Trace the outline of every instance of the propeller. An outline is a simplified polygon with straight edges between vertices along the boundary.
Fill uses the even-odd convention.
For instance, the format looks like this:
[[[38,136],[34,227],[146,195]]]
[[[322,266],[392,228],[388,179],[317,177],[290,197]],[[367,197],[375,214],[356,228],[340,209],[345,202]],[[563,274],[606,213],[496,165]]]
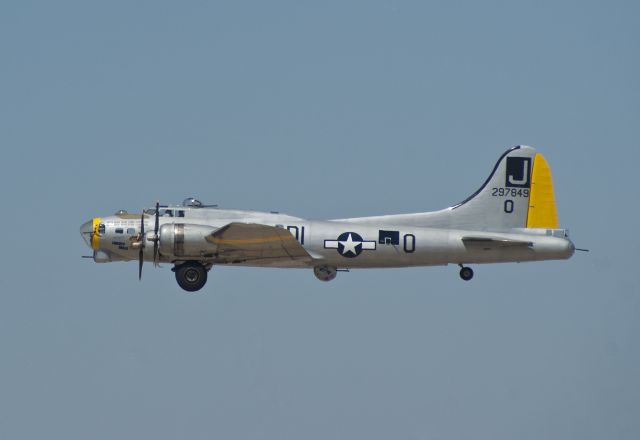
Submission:
[[[156,204],[155,216],[154,235],[153,241],[154,241],[153,257],[154,259],[154,266],[158,267],[158,257],[159,235],[159,201],[157,201]]]
[[[149,239],[154,242],[154,250],[153,252],[154,266],[158,266],[158,260],[159,230],[159,201],[156,201],[155,212],[154,235]],[[144,210],[141,216],[140,238],[139,255],[139,280],[141,280],[143,263],[144,259],[144,251],[146,238],[145,234],[144,225]]]
[[[144,220],[144,210],[141,216],[140,241],[139,254],[139,280],[141,280],[143,264],[143,260],[144,256],[143,253],[145,245],[145,241]]]

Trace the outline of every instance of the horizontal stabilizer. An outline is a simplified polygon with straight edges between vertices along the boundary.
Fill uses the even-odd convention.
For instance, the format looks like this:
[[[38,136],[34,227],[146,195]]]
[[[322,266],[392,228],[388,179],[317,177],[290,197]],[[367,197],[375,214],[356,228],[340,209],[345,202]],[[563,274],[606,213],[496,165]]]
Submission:
[[[232,263],[249,261],[254,262],[260,260],[273,262],[278,261],[298,261],[302,263],[312,261],[312,257],[308,253],[289,231],[285,229],[262,224],[240,223],[233,222],[217,230],[205,239],[218,246],[217,256],[220,261]]]
[[[520,240],[507,239],[503,238],[481,237],[466,236],[462,238],[462,240],[465,246],[469,247],[474,246],[481,247],[487,249],[493,249],[511,247],[532,247],[532,242]]]

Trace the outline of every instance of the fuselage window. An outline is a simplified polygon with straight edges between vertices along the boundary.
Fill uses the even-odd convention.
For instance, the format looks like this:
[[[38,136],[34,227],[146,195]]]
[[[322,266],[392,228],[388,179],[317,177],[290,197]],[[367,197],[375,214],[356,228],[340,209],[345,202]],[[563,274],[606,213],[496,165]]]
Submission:
[[[135,235],[136,231],[135,228],[128,228],[127,230],[127,234],[130,235]]]
[[[99,224],[98,229],[98,233],[99,235],[103,235],[105,234],[106,230],[105,224]]]
[[[185,212],[183,210],[180,210],[176,211],[176,216],[179,217],[183,217],[185,216]]]
[[[408,253],[413,253],[415,250],[416,245],[415,244],[415,235],[411,234],[405,234],[404,237],[404,251]]]
[[[116,228],[115,231],[116,234],[123,234],[123,228]]]

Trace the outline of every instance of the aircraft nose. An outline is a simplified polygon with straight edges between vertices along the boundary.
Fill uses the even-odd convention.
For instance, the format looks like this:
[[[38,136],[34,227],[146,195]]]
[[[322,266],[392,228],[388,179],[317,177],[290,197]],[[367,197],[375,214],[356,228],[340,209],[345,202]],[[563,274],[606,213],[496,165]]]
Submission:
[[[99,233],[98,229],[101,219],[99,218],[94,218],[86,222],[81,225],[80,229],[80,233],[87,246],[95,250],[99,249]]]
[[[80,233],[87,246],[91,248],[91,237],[93,230],[93,222],[94,221],[90,220],[84,223],[83,223],[81,227],[80,228]]]

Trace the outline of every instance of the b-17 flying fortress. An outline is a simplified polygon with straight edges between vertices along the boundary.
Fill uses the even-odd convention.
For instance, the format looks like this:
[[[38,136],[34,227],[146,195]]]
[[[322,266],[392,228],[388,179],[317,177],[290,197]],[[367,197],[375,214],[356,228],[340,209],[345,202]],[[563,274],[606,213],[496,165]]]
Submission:
[[[309,268],[322,281],[332,281],[339,271],[360,268],[385,268],[455,264],[460,266],[459,276],[468,282],[473,276],[472,264],[537,261],[567,259],[573,255],[575,247],[568,237],[568,231],[559,227],[550,168],[544,157],[531,147],[517,146],[506,151],[499,159],[489,177],[479,190],[459,204],[439,211],[328,220],[309,220],[280,213],[224,209],[205,205],[193,198],[186,199],[182,205],[168,206],[158,204],[138,215],[120,211],[110,216],[94,218],[82,225],[80,233],[93,252],[94,262],[138,261],[140,278],[144,261],[171,264],[179,285],[186,291],[197,291],[206,284],[208,271],[215,265],[228,265],[283,268]]]

